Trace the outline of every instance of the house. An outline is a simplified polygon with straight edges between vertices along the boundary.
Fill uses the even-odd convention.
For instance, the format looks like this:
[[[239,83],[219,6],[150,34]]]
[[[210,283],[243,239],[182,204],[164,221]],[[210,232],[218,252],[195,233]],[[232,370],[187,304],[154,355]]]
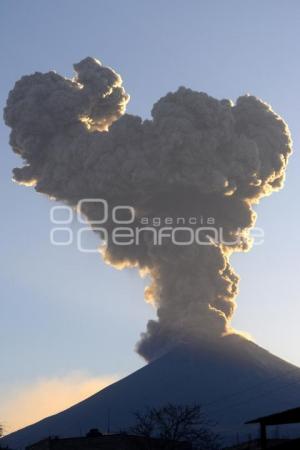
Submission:
[[[277,425],[275,426],[290,424],[300,424],[300,407],[295,408],[279,412],[270,415],[257,418],[251,420],[245,423],[248,424],[258,424],[260,428],[260,448],[263,450],[270,448],[270,443],[267,436],[267,427]],[[295,439],[288,442],[283,443],[277,448],[282,450],[289,449],[300,449],[300,439]]]
[[[248,440],[248,441],[233,445],[233,446],[226,447],[222,450],[261,450],[262,448],[260,439],[256,439],[252,440]],[[288,439],[269,439],[267,449],[272,449],[274,450],[287,449],[294,448],[290,447],[291,443],[295,441]],[[300,447],[294,447],[299,450]]]
[[[176,442],[125,434],[113,434],[103,435],[97,430],[92,430],[84,437],[61,438],[55,437],[50,437],[40,441],[27,447],[26,450],[191,450],[192,448],[191,444],[184,442]]]

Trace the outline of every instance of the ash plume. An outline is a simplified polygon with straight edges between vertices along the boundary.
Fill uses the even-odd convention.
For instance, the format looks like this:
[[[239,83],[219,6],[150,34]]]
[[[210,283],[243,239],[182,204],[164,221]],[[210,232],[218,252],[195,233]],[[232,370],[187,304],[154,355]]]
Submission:
[[[76,75],[74,79],[67,79],[53,72],[35,74],[21,78],[10,93],[4,113],[5,122],[11,128],[10,145],[25,161],[24,167],[14,169],[14,178],[18,183],[34,186],[36,190],[75,208],[80,200],[88,198],[99,198],[107,200],[109,206],[128,205],[134,207],[135,221],[129,225],[133,230],[143,217],[169,219],[197,217],[212,217],[216,227],[222,229],[223,241],[219,243],[206,227],[198,233],[207,244],[176,245],[164,238],[161,245],[155,245],[150,228],[140,234],[139,242],[128,245],[115,245],[109,239],[102,253],[104,260],[117,267],[136,267],[150,276],[152,281],[145,293],[146,300],[152,302],[157,309],[157,320],[148,322],[147,331],[142,335],[136,349],[145,359],[151,360],[179,341],[206,337],[213,338],[229,332],[231,316],[234,312],[239,280],[228,260],[234,251],[247,251],[251,246],[249,232],[255,223],[256,217],[253,207],[263,197],[283,187],[286,166],[292,147],[288,126],[268,105],[254,96],[247,95],[239,97],[235,104],[229,100],[217,100],[204,93],[181,87],[175,93],[169,93],[153,105],[151,120],[143,120],[139,117],[124,113],[129,97],[122,86],[121,76],[95,59],[89,57],[74,65]],[[98,219],[99,209],[96,204],[86,204],[83,212],[90,222]],[[104,225],[109,237],[113,234],[116,226],[111,219]]]

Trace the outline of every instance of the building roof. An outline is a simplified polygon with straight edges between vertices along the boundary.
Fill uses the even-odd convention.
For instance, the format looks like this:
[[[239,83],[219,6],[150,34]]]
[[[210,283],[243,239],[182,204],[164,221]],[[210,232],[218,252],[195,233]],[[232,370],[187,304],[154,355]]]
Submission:
[[[257,418],[246,422],[246,424],[250,424],[259,423],[265,425],[274,425],[287,424],[300,423],[300,407],[299,407],[287,410],[270,415]]]
[[[156,449],[163,449],[168,441],[155,438],[149,438],[123,433],[119,434],[103,435],[100,432],[98,436],[89,434],[84,437],[62,438],[54,437],[50,437],[37,442],[26,447],[26,450],[46,450],[44,449],[61,450],[65,449],[68,450],[95,450],[101,449],[105,450],[137,448],[147,448],[151,442],[151,448]],[[177,450],[191,450],[192,446],[189,442],[179,442],[171,441]]]

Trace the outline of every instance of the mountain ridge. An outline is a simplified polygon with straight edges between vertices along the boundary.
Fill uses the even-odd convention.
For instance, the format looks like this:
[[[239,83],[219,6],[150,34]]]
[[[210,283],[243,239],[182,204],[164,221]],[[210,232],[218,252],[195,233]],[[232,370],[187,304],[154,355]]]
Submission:
[[[170,402],[181,404],[200,404],[210,420],[217,422],[216,430],[228,441],[238,432],[248,434],[254,429],[244,425],[247,420],[300,405],[300,368],[279,358],[256,344],[236,334],[213,340],[204,339],[200,342],[184,342],[156,360],[80,402],[63,411],[24,428],[4,437],[0,442],[15,449],[22,449],[27,445],[50,435],[57,435],[64,437],[80,435],[95,427],[106,430],[109,414],[112,432],[128,428],[134,421],[133,413],[146,407],[157,406]]]

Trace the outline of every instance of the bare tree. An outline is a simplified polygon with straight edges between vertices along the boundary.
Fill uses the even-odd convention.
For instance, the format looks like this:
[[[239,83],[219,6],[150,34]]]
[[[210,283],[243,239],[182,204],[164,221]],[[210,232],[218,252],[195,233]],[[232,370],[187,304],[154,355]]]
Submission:
[[[4,429],[2,424],[0,424],[0,438],[3,437]],[[0,450],[4,447],[1,446],[1,440],[0,443]]]
[[[136,423],[130,430],[133,434],[149,438],[155,437],[166,441],[166,448],[171,450],[176,448],[176,442],[189,442],[193,449],[202,450],[215,450],[220,448],[220,437],[209,428],[213,425],[208,420],[199,405],[176,405],[170,403],[159,408],[155,408],[147,409],[145,413],[135,412]]]

